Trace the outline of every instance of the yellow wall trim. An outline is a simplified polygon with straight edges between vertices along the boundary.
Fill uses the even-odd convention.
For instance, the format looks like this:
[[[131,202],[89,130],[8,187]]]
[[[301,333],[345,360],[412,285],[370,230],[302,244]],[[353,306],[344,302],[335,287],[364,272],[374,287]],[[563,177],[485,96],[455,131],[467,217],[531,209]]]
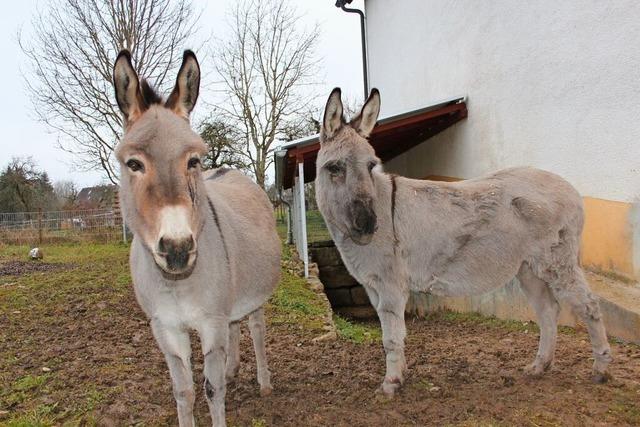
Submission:
[[[634,276],[633,255],[633,233],[630,218],[632,204],[589,197],[584,197],[585,222],[581,245],[581,260],[584,265],[603,270],[610,270],[630,276]]]

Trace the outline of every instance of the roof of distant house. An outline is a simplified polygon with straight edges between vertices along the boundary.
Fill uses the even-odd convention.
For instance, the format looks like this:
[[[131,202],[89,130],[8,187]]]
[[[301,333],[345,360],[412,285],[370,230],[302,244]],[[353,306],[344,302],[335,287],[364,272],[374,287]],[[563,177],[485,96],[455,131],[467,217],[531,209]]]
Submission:
[[[79,206],[96,208],[104,208],[111,207],[114,203],[118,188],[116,185],[99,185],[101,186],[85,187],[79,192],[77,198],[77,203]]]

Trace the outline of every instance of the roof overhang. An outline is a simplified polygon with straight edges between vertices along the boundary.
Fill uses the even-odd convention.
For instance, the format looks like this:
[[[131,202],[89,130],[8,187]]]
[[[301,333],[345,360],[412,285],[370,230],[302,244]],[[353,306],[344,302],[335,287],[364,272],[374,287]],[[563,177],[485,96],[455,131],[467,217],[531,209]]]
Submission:
[[[371,134],[369,140],[379,158],[385,162],[403,153],[463,119],[467,117],[466,97],[458,97],[435,103],[423,108],[380,119]],[[291,142],[280,147],[275,154],[276,183],[277,189],[287,189],[292,187],[298,163],[304,163],[304,183],[310,182],[315,179],[316,170],[315,163],[320,146],[319,135],[314,135]]]

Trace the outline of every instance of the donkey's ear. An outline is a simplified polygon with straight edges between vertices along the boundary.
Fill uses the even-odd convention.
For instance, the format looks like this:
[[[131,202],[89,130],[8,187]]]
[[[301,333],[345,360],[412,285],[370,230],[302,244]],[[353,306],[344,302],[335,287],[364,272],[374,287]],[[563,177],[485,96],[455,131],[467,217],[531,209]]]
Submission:
[[[343,114],[343,105],[341,99],[341,88],[334,88],[327,101],[325,109],[321,132],[324,138],[330,138],[334,136],[337,131],[341,128],[344,123]]]
[[[114,64],[113,75],[113,79],[117,103],[124,116],[126,124],[134,121],[148,108],[140,90],[140,82],[131,62],[131,53],[125,49],[120,52]]]
[[[178,73],[175,86],[165,105],[168,108],[172,110],[177,114],[187,119],[194,107],[198,98],[200,82],[200,68],[195,54],[189,49],[184,52],[182,64]]]
[[[374,88],[371,92],[360,113],[356,117],[351,120],[350,125],[363,137],[368,137],[373,129],[377,121],[380,109],[380,95],[378,90]]]

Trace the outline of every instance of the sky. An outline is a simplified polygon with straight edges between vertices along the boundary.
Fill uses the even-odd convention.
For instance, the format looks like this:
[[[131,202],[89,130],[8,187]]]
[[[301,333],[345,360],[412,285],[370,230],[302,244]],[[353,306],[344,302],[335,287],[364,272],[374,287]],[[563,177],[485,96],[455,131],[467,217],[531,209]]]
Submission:
[[[74,181],[80,188],[107,182],[100,172],[79,172],[73,166],[73,156],[57,147],[57,140],[62,137],[37,120],[34,108],[25,87],[24,72],[28,70],[28,64],[17,42],[17,35],[20,30],[28,36],[31,26],[31,18],[37,10],[47,7],[47,0],[23,0],[6,4],[0,17],[0,55],[6,62],[0,69],[0,78],[3,82],[4,102],[0,103],[0,124],[4,134],[0,147],[0,168],[4,168],[13,156],[32,156],[38,166],[49,174],[51,181],[68,180]],[[334,6],[335,0],[291,1],[302,16],[299,25],[306,26],[319,25],[320,37],[316,53],[320,63],[320,71],[317,78],[320,97],[315,101],[320,108],[333,87],[340,86],[347,99],[362,102],[362,75],[360,49],[360,28],[358,15],[347,14]],[[212,39],[223,38],[228,28],[225,13],[234,0],[194,0],[194,6],[203,13],[200,22],[200,37]],[[200,106],[214,102],[215,94],[204,88],[199,99]],[[363,8],[364,0],[355,0],[350,7]],[[203,86],[210,88],[214,86],[203,81]],[[196,113],[204,113],[196,107]]]

